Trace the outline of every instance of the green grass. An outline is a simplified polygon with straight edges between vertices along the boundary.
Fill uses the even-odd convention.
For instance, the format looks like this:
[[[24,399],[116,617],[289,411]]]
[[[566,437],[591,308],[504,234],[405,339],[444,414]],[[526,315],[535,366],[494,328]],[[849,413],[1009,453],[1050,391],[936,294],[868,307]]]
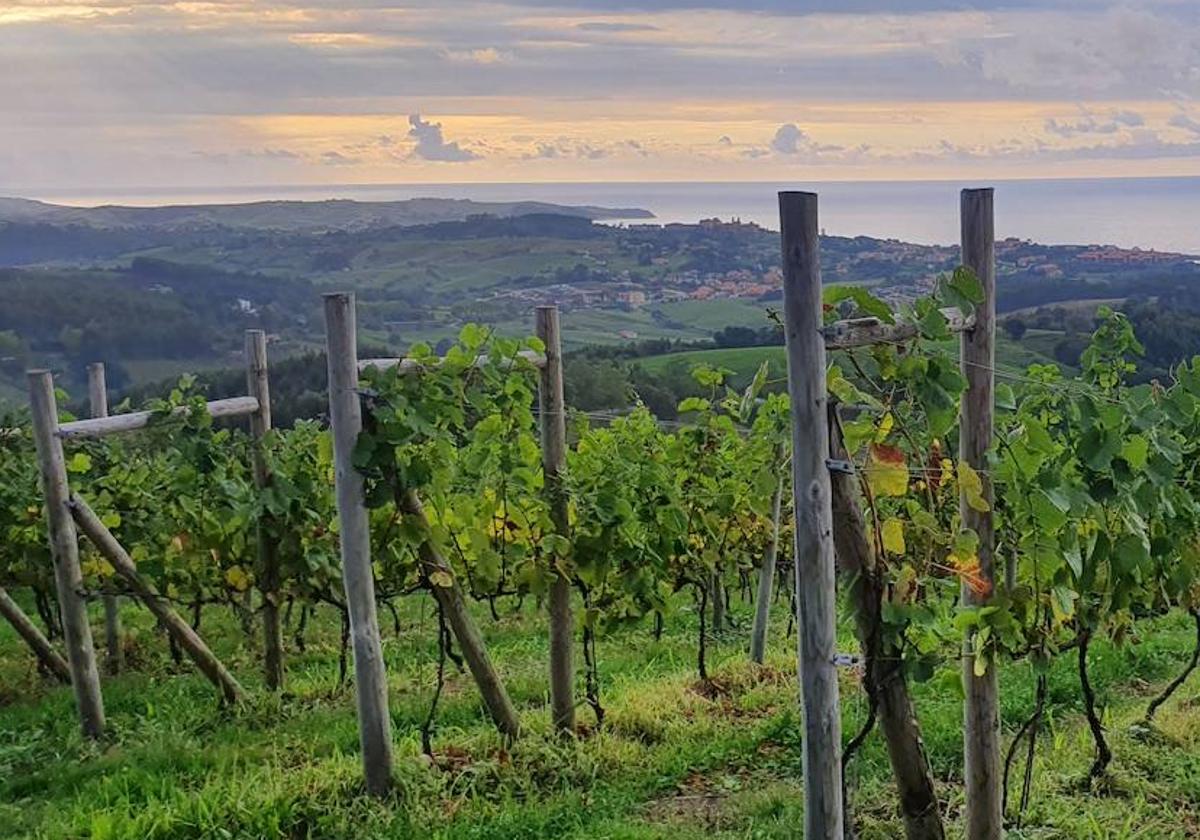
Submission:
[[[727,326],[768,326],[765,305],[740,300],[722,299],[705,301],[686,301],[625,309],[611,308],[572,309],[563,313],[562,320],[564,345],[569,349],[593,345],[622,344],[640,340],[665,338],[674,340],[693,341],[711,339],[713,333]],[[443,338],[453,338],[461,328],[461,323],[456,321],[404,329],[402,337],[405,343],[420,340],[433,344]],[[500,335],[528,337],[533,332],[532,315],[488,322]]]
[[[767,667],[752,668],[743,661],[750,607],[734,600],[737,628],[718,638],[710,662],[719,690],[711,697],[696,690],[694,654],[695,613],[681,601],[659,643],[641,626],[604,636],[598,645],[607,718],[599,732],[583,707],[584,738],[566,744],[551,736],[545,699],[545,623],[530,602],[518,613],[504,603],[500,622],[481,618],[487,639],[528,730],[521,741],[506,748],[487,722],[469,677],[451,672],[441,708],[432,764],[420,755],[418,729],[430,699],[435,663],[435,616],[422,597],[403,603],[397,628],[383,611],[396,763],[396,793],[376,802],[361,793],[352,689],[337,686],[337,627],[333,615],[320,611],[309,627],[306,652],[290,651],[287,696],[276,700],[261,691],[255,661],[226,612],[206,610],[202,632],[251,691],[245,707],[222,712],[210,686],[185,666],[173,666],[151,622],[133,607],[126,610],[132,671],[104,681],[111,736],[98,746],[84,742],[77,732],[70,690],[41,683],[8,627],[0,629],[0,837],[184,838],[277,837],[589,838],[784,838],[798,836],[802,816],[801,723],[796,701],[793,642],[784,637],[785,616],[776,614]],[[1184,662],[1191,642],[1190,622],[1174,617],[1155,622],[1134,645],[1095,647],[1093,669],[1117,757],[1104,787],[1088,792],[1079,787],[1092,753],[1081,718],[1071,655],[1052,670],[1048,722],[1035,764],[1033,805],[1017,838],[1200,837],[1200,715],[1193,681],[1160,714],[1160,733],[1138,738],[1128,726],[1142,715],[1149,686],[1163,683]],[[931,681],[915,688],[925,739],[953,837],[959,832],[961,709],[951,662]],[[900,832],[885,751],[875,734],[849,768],[854,807],[863,838],[895,838]],[[1002,671],[1002,719],[1008,734],[1031,709],[1033,689],[1029,669],[1018,663]],[[859,725],[865,705],[849,670],[842,680],[845,731]]]
[[[748,382],[764,361],[768,362],[768,375],[770,379],[786,378],[786,349],[781,346],[765,347],[723,348],[706,350],[686,351],[645,358],[638,362],[646,371],[660,375],[677,372],[685,373],[701,363],[733,371],[732,382],[739,383]]]
[[[677,352],[639,359],[637,363],[649,372],[660,375],[685,374],[700,363],[733,371],[730,381],[734,387],[741,387],[747,384],[764,360],[769,363],[768,375],[771,380],[786,380],[786,352],[783,346],[764,347],[720,348]],[[1015,342],[1005,336],[997,336],[997,366],[1013,370],[1023,371],[1031,364],[1042,364],[1054,362],[1052,358],[1023,342]],[[954,352],[953,347],[947,345],[948,352]]]

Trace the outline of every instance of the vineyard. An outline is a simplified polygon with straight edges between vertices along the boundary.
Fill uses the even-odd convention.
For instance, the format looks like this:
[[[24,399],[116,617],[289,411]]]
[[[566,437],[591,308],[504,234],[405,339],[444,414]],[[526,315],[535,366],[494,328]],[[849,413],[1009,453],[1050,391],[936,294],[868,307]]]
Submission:
[[[587,414],[565,405],[558,310],[539,307],[533,336],[517,341],[469,324],[444,355],[418,344],[403,359],[358,359],[353,295],[326,295],[329,416],[273,429],[265,335],[246,334],[247,396],[209,402],[188,377],[161,400],[109,409],[101,365],[91,368],[90,418],[72,418],[49,372],[30,372],[30,409],[0,419],[0,689],[0,836],[176,837],[339,836],[550,837],[805,837],[1200,836],[1194,722],[1181,699],[1200,654],[1200,362],[1179,364],[1169,380],[1135,384],[1140,344],[1122,313],[1104,309],[1076,379],[1049,365],[1014,371],[994,362],[995,259],[990,189],[962,193],[963,266],[938,278],[933,293],[896,312],[860,286],[821,286],[815,195],[781,193],[784,305],[789,380],[771,381],[766,363],[746,390],[728,388],[723,370],[699,365],[692,373],[708,395],[684,401],[678,421],[661,422],[645,408]]]

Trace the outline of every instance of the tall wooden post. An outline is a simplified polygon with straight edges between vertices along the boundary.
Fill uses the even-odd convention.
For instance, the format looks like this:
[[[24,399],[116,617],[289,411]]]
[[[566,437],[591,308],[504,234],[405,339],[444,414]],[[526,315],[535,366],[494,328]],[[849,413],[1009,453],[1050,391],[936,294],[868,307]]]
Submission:
[[[358,715],[367,791],[380,797],[391,788],[392,750],[387,685],[378,621],[370,547],[369,519],[365,504],[363,476],[353,467],[353,451],[362,428],[356,336],[355,299],[353,293],[331,293],[324,295],[327,347],[330,411],[342,569],[353,647]]]
[[[989,189],[964,189],[961,194],[961,227],[962,263],[976,274],[983,292],[983,302],[976,308],[974,328],[961,334],[961,369],[968,386],[962,400],[959,458],[980,473],[984,498],[992,507],[993,489],[985,457],[992,443],[994,399],[995,253],[993,190]],[[981,677],[974,674],[973,638],[966,639],[963,656],[963,677],[965,692],[964,765],[966,805],[966,837],[970,840],[991,840],[1002,837],[1002,809],[998,679],[994,664]],[[978,533],[981,574],[989,590],[980,594],[964,584],[962,591],[963,602],[970,605],[987,604],[994,588],[994,530],[991,510],[979,512],[966,503],[965,497],[959,500],[962,524]]]
[[[264,641],[264,678],[267,688],[272,691],[282,689],[284,677],[281,626],[279,616],[279,559],[275,542],[270,532],[269,522],[264,514],[256,524],[260,572],[259,588],[263,599],[262,614]],[[258,409],[250,415],[254,481],[260,493],[270,486],[271,477],[264,447],[264,438],[272,427],[267,358],[266,336],[262,330],[247,330],[245,337],[245,351],[247,378],[247,394],[258,399]]]
[[[121,637],[122,633],[117,596],[113,593],[104,593],[102,597],[105,620],[106,668],[110,674],[116,674],[124,669],[124,657]],[[105,368],[101,361],[87,365],[88,381],[89,405],[91,417],[98,418],[109,416]]]
[[[68,505],[69,489],[62,443],[57,435],[58,419],[52,374],[44,369],[28,372],[34,438],[37,451],[42,490],[46,502],[51,551],[55,569],[56,585],[72,682],[83,732],[86,737],[99,738],[105,730],[105,715],[86,601],[83,596],[76,530]]]
[[[836,664],[836,609],[835,562],[832,535],[831,484],[826,461],[828,434],[825,345],[822,333],[822,296],[819,250],[817,194],[801,192],[779,192],[782,252],[784,317],[792,427],[793,499],[795,511],[795,572],[796,614],[799,631],[799,673],[804,722],[803,765],[805,796],[805,837],[809,840],[840,840],[845,835],[841,781],[841,725]]]
[[[539,404],[543,470],[552,521],[558,534],[567,537],[569,532],[567,499],[562,483],[562,472],[565,468],[566,436],[564,388],[559,313],[556,306],[539,306],[536,310],[536,334],[544,344],[545,364],[541,371],[539,386]],[[571,606],[571,582],[569,577],[552,567],[552,580],[549,596],[550,628],[550,685],[553,723],[560,731],[573,732],[575,725],[573,646],[574,627]]]

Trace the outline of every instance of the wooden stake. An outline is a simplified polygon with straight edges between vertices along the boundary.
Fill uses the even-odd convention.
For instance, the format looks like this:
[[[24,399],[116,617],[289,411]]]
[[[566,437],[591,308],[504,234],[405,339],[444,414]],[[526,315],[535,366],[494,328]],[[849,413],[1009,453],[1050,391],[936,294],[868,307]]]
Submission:
[[[363,424],[358,389],[355,301],[353,293],[332,293],[324,295],[326,328],[331,431],[333,442],[342,570],[353,643],[356,695],[367,792],[379,797],[387,794],[391,786],[392,749],[386,675],[379,630],[370,552],[369,520],[365,505],[363,476],[353,467],[353,452]]]
[[[281,624],[279,617],[279,560],[275,542],[271,535],[270,523],[265,514],[256,524],[260,574],[259,587],[262,598],[262,614],[264,641],[264,681],[268,690],[277,691],[283,687],[284,671]],[[254,482],[260,495],[271,485],[271,477],[266,457],[264,438],[272,427],[272,423],[268,374],[266,336],[262,330],[247,330],[245,337],[245,354],[247,370],[247,393],[257,400],[258,408],[250,417]]]
[[[772,533],[759,574],[755,608],[755,616],[751,634],[750,653],[751,661],[762,665],[764,661],[766,641],[777,560],[784,486],[785,482],[781,475],[772,498]]]
[[[105,715],[91,630],[88,619],[87,605],[82,593],[83,583],[79,560],[76,531],[68,507],[69,489],[62,444],[57,435],[58,419],[52,373],[43,369],[28,372],[33,431],[38,457],[42,489],[46,502],[51,551],[55,569],[56,586],[76,703],[84,736],[100,738],[105,730]]]
[[[122,633],[117,595],[113,593],[104,593],[102,597],[105,619],[106,665],[108,673],[116,675],[124,668],[124,656],[121,637]],[[107,395],[105,367],[102,361],[88,364],[88,387],[91,418],[103,418],[109,415]]]
[[[782,253],[784,317],[792,427],[793,499],[795,510],[795,536],[796,614],[799,631],[798,665],[804,721],[803,766],[805,797],[805,837],[809,840],[841,840],[845,834],[840,769],[841,725],[836,664],[836,593],[830,479],[826,462],[828,434],[825,345],[822,330],[822,302],[816,193],[780,192],[779,197]]]
[[[132,590],[200,670],[222,693],[224,700],[233,703],[242,699],[244,692],[239,683],[215,656],[189,624],[181,618],[159,594],[153,585],[139,576],[135,563],[118,541],[89,506],[77,496],[72,495],[69,504],[70,512],[81,530],[127,582]]]
[[[884,588],[859,498],[858,477],[844,472],[831,474],[831,484],[835,547],[839,572],[845,585],[847,601],[853,613],[863,661],[863,682],[865,691],[875,702],[879,726],[887,746],[907,840],[944,840],[944,831],[933,777],[923,746],[920,727],[902,665],[902,651],[898,645],[884,637],[882,615]],[[834,460],[849,461],[835,407],[830,406],[829,455]]]
[[[63,683],[68,683],[72,680],[68,663],[53,647],[41,631],[29,618],[3,587],[0,587],[0,614],[8,621],[36,655],[42,666]]]
[[[992,189],[968,189],[961,192],[962,263],[974,272],[983,290],[983,302],[976,308],[974,328],[961,334],[961,368],[968,387],[963,397],[960,421],[960,459],[980,473],[984,499],[992,506],[993,490],[985,456],[992,444],[994,403],[995,255],[993,196]],[[966,802],[965,833],[968,840],[991,840],[1003,836],[998,681],[994,662],[981,677],[974,674],[973,638],[966,639],[963,656],[963,677],[965,692],[964,779]],[[964,496],[959,500],[962,524],[978,533],[981,574],[990,591],[981,594],[964,584],[962,590],[963,602],[969,605],[987,604],[994,589],[994,531],[991,511],[978,511],[968,505]]]
[[[551,516],[556,532],[563,537],[569,537],[568,508],[567,499],[562,483],[562,473],[565,467],[566,440],[565,405],[559,312],[556,306],[539,306],[536,310],[536,332],[544,345],[545,363],[540,372],[539,401],[543,468],[546,494],[549,500]],[[565,732],[573,732],[575,727],[573,644],[574,625],[571,606],[571,579],[553,567],[549,598],[550,632],[550,688],[553,723],[558,729]]]
[[[465,660],[479,689],[485,705],[499,732],[510,739],[516,739],[520,733],[520,719],[499,674],[491,660],[478,627],[468,607],[457,579],[431,539],[426,537],[417,548],[423,572],[430,581],[432,593],[438,601]],[[410,489],[404,491],[400,504],[402,511],[416,527],[417,532],[428,535],[431,529],[422,504],[416,492]],[[442,585],[448,578],[450,585]]]

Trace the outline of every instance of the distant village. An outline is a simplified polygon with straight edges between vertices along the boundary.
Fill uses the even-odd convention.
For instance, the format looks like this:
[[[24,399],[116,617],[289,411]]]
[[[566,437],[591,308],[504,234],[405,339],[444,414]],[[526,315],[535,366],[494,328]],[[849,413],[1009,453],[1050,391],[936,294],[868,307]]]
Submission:
[[[555,282],[496,290],[478,301],[515,302],[532,305],[555,304],[565,308],[605,308],[632,309],[656,303],[734,299],[770,301],[779,299],[782,285],[781,269],[776,265],[759,269],[743,268],[721,271],[669,270],[666,259],[656,258],[652,262],[660,271],[636,273],[626,269],[605,275],[605,263],[596,260],[585,282]],[[867,238],[826,237],[823,247],[823,272],[827,283],[860,283],[872,286],[875,295],[896,307],[930,293],[940,273],[954,269],[958,259],[958,247]],[[1010,237],[996,243],[999,273],[1058,279],[1067,275],[1192,262],[1197,260],[1184,254],[1103,245],[1053,246]],[[701,221],[700,227],[715,233],[768,233],[750,222],[710,220]],[[590,259],[590,254],[581,251],[582,259]],[[660,228],[667,231],[676,226],[666,225]]]

